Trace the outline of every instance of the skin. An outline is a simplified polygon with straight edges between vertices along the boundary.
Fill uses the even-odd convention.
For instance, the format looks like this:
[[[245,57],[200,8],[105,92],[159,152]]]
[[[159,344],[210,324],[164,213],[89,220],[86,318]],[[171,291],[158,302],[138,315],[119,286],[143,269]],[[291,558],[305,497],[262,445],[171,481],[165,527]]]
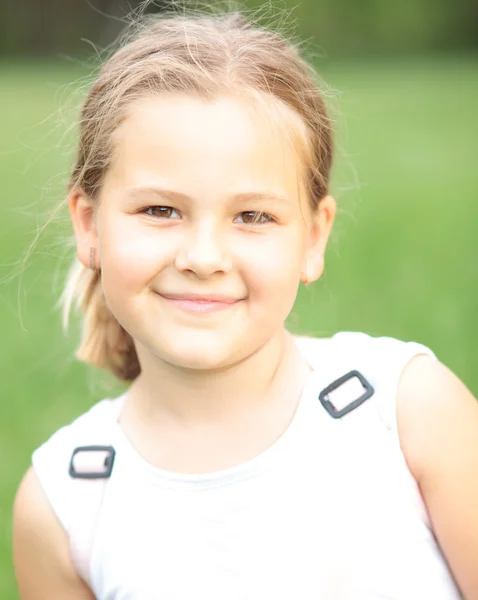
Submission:
[[[281,132],[249,99],[225,96],[208,103],[190,96],[142,98],[132,106],[128,117],[115,134],[116,154],[96,205],[80,190],[72,190],[69,203],[80,262],[89,267],[91,247],[95,248],[96,268],[101,268],[104,293],[112,313],[134,338],[143,373],[134,383],[119,421],[138,451],[151,463],[169,470],[206,473],[248,460],[272,444],[288,427],[310,369],[284,329],[284,321],[292,308],[300,281],[314,281],[322,275],[325,249],[335,215],[335,200],[329,196],[322,199],[317,210],[312,212],[302,187],[296,155]],[[421,355],[410,362],[401,376],[397,400],[400,441],[410,468],[419,484],[438,539],[458,583],[469,600],[478,600],[478,510],[478,404],[462,383],[444,366]],[[25,600],[68,598],[87,600],[93,596],[75,572],[70,560],[67,538],[42,491],[34,472],[30,469],[19,488],[14,509],[14,556],[21,597]],[[183,293],[224,295],[235,302],[210,313],[166,297]],[[253,193],[276,197],[250,199],[244,195]],[[151,188],[172,190],[175,194],[153,192]],[[250,223],[251,213],[261,217],[259,223]],[[213,450],[220,444],[223,450],[219,458]]]

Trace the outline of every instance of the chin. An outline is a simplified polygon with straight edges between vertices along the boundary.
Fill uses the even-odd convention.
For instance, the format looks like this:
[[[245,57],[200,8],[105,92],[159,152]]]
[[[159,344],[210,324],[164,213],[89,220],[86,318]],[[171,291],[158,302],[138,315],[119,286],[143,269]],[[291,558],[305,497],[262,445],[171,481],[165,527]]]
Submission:
[[[192,349],[187,352],[182,352],[178,354],[174,353],[168,353],[161,357],[170,364],[182,369],[194,371],[211,371],[223,369],[233,364],[235,360],[231,360],[229,353],[217,352],[213,352],[205,350]]]
[[[214,335],[185,335],[177,336],[176,341],[172,343],[168,343],[154,344],[151,351],[166,362],[179,368],[191,370],[199,370],[204,371],[221,369],[232,365],[240,359],[240,354],[237,340],[232,339],[228,340],[216,332]]]

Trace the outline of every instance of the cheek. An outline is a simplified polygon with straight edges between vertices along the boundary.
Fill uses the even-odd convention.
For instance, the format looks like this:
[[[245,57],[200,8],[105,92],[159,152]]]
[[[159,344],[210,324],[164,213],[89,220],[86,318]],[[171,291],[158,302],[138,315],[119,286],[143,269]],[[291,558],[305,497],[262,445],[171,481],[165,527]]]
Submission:
[[[105,219],[99,232],[100,246],[100,255],[103,284],[106,290],[114,288],[116,292],[124,293],[138,292],[145,288],[161,268],[169,260],[170,245],[162,243],[161,237],[157,235],[153,229],[146,228],[127,214]]]
[[[300,232],[292,228],[283,229],[271,238],[260,240],[248,249],[243,258],[244,269],[247,273],[249,291],[259,297],[266,297],[269,301],[282,302],[289,304],[294,302],[300,279],[304,250]]]

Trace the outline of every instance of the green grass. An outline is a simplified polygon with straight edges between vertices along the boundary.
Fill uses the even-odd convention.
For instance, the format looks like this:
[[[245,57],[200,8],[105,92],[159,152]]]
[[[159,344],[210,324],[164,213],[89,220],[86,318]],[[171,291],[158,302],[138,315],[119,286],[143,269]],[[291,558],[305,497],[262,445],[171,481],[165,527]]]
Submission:
[[[332,187],[341,207],[327,259],[326,273],[319,283],[300,293],[290,324],[293,329],[327,335],[338,330],[357,330],[425,343],[478,394],[477,302],[478,298],[478,247],[475,228],[478,224],[477,125],[478,87],[476,59],[444,57],[411,62],[355,61],[323,66],[324,75],[334,89],[342,90],[333,103],[339,107],[338,136],[339,153]],[[69,228],[66,222],[49,226],[18,276],[15,270],[51,208],[62,197],[71,152],[55,115],[66,99],[64,85],[82,74],[78,67],[22,63],[0,65],[1,139],[0,262],[1,392],[2,404],[0,468],[3,476],[0,497],[0,599],[16,599],[10,556],[11,503],[20,478],[29,464],[31,452],[57,428],[73,418],[106,393],[103,379],[74,360],[75,337],[64,339],[54,305],[68,261]]]

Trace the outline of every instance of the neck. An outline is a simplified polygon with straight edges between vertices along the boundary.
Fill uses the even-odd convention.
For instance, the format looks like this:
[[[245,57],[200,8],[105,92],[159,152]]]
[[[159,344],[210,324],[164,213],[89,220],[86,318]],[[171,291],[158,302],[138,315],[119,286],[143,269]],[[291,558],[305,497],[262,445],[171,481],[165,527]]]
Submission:
[[[291,368],[297,373],[308,369],[296,346],[292,336],[283,329],[254,353],[240,362],[214,372],[182,369],[158,359],[138,349],[142,370],[141,374],[131,387],[129,397],[135,406],[134,410],[150,423],[168,420],[186,426],[198,423],[234,420],[263,406],[289,386]]]

